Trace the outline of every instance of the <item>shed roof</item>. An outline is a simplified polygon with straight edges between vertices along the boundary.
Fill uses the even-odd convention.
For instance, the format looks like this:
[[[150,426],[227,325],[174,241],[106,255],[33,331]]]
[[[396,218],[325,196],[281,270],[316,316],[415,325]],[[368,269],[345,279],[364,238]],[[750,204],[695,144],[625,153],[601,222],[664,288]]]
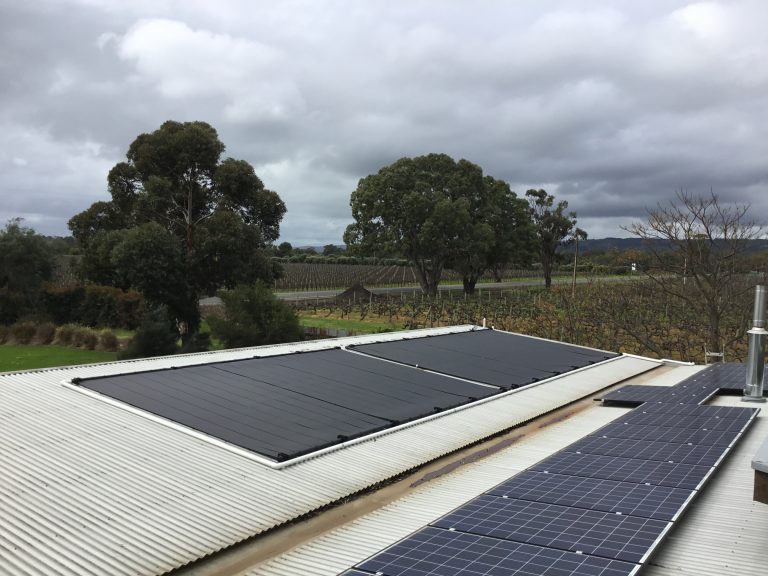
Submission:
[[[450,412],[410,423],[373,439],[342,445],[282,469],[270,467],[222,444],[145,416],[120,404],[78,393],[61,384],[66,380],[253,357],[253,348],[107,364],[0,374],[0,509],[0,574],[162,574],[259,534],[451,452],[660,365],[657,361],[629,356],[623,356],[498,395]],[[259,348],[260,356],[390,340],[406,340],[430,335],[468,332],[476,327],[466,326]]]

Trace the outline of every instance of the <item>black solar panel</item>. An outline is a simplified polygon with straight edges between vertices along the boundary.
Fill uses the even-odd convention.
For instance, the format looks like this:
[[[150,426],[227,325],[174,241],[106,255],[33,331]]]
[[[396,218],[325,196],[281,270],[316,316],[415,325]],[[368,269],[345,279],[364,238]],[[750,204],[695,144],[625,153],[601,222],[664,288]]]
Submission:
[[[570,452],[632,458],[643,460],[664,461],[677,463],[694,464],[704,466],[714,466],[727,451],[727,446],[695,445],[614,438],[592,435],[567,447],[566,451]]]
[[[641,483],[678,488],[696,489],[711,472],[710,467],[664,462],[565,452],[561,452],[530,468],[534,471],[597,478],[628,482]]]
[[[740,434],[740,430],[704,430],[692,428],[674,428],[670,427],[664,428],[652,425],[634,425],[621,422],[615,422],[600,429],[597,434],[608,437],[688,444],[720,446],[729,446]]]
[[[499,392],[498,388],[458,380],[339,350],[313,352],[80,380],[82,386],[237,446],[277,460],[283,460],[473,401]]]
[[[636,564],[489,537],[430,527],[426,527],[355,567],[366,572],[386,576],[532,576],[536,575],[557,576],[628,576],[634,574],[638,568]]]
[[[600,479],[526,471],[506,481],[488,492],[493,495],[582,508],[670,521],[675,519],[681,509],[694,493],[692,489],[682,489]]]
[[[507,388],[514,388],[611,358],[618,355],[570,345],[491,330],[478,331],[356,346],[350,348],[363,353],[405,364]]]
[[[517,499],[506,499],[491,495],[483,495],[453,511],[432,524],[437,527],[570,551],[638,563],[642,563],[655,542],[670,524],[665,521]]]

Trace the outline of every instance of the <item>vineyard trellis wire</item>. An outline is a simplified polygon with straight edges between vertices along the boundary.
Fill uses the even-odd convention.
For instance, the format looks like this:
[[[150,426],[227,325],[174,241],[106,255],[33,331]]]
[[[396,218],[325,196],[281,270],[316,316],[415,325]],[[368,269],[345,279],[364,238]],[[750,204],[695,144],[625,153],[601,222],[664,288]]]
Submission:
[[[407,287],[417,285],[418,281],[414,268],[409,266],[360,264],[300,263],[280,263],[283,270],[282,277],[276,280],[274,286],[276,290],[287,291],[302,291],[344,289],[356,284],[361,284],[367,287]],[[522,278],[536,278],[540,276],[540,270],[506,270],[503,276],[504,280],[510,280]],[[451,269],[443,272],[443,283],[461,283],[461,276]],[[481,277],[481,281],[493,281],[492,275],[488,273]],[[565,276],[568,272],[562,271],[554,274]]]
[[[353,319],[369,318],[389,323],[399,328],[412,328],[467,324],[487,324],[497,328],[601,349],[639,354],[647,356],[701,362],[707,334],[706,318],[697,317],[684,302],[662,295],[651,282],[612,283],[596,281],[579,286],[574,293],[570,287],[555,287],[549,290],[538,287],[487,290],[479,297],[468,297],[449,291],[432,300],[417,292],[349,299],[311,299],[291,304],[302,314]],[[733,361],[744,359],[746,353],[745,331],[748,327],[751,301],[749,292],[724,324],[726,358]],[[755,284],[758,279],[744,278],[744,282]]]

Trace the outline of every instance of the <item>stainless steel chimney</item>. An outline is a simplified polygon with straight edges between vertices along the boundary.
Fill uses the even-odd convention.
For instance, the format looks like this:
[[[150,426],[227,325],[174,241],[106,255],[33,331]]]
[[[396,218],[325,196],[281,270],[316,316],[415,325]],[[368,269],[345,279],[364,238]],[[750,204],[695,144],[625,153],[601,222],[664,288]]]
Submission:
[[[763,395],[765,356],[765,343],[768,333],[765,329],[766,303],[766,286],[758,285],[755,290],[755,296],[753,328],[748,331],[749,343],[748,359],[746,369],[746,381],[742,401],[765,402]]]

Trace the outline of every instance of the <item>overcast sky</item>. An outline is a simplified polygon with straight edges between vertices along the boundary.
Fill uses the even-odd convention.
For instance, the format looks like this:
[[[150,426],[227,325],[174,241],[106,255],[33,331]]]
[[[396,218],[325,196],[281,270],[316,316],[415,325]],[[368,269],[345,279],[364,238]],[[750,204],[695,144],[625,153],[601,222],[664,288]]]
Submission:
[[[278,192],[288,206],[280,237],[297,245],[337,243],[350,220],[349,197],[359,179],[402,157],[441,152],[480,164],[486,173],[509,182],[518,194],[540,186],[569,202],[590,237],[627,236],[619,227],[642,217],[646,208],[672,198],[676,190],[705,194],[711,189],[725,199],[751,204],[754,217],[764,217],[768,207],[768,4],[765,0],[688,3],[669,0],[587,1],[309,0],[305,1],[113,0],[0,0],[0,223],[17,216],[41,233],[64,235],[68,218],[98,200],[107,200],[106,175],[139,133],[156,130],[164,120],[204,120],[216,128],[230,156],[251,162],[267,187]]]

